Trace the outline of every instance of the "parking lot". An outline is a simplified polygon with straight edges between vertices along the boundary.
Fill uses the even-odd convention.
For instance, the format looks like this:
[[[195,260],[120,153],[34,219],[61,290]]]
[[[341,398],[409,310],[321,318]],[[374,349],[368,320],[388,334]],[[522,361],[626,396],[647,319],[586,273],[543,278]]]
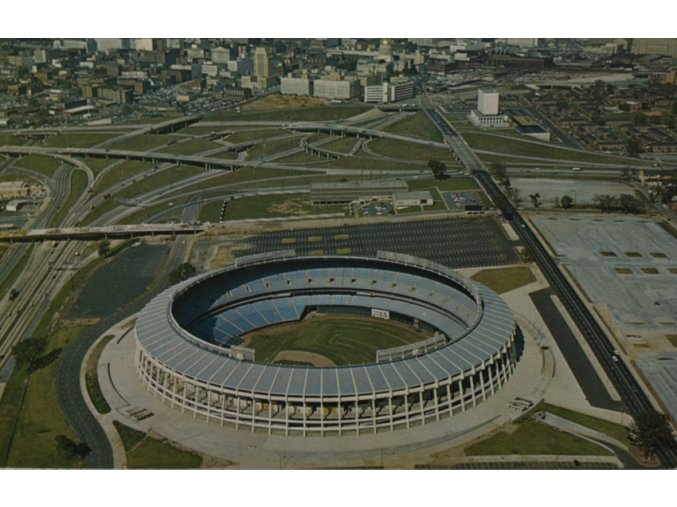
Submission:
[[[584,179],[573,179],[535,178],[511,178],[511,185],[517,189],[525,206],[530,205],[529,195],[538,194],[542,208],[554,208],[561,198],[566,195],[572,198],[575,206],[581,207],[593,205],[593,200],[596,194],[618,196],[622,194],[634,195],[634,189],[625,183],[602,180]]]
[[[636,217],[624,216],[579,215],[574,217],[546,216],[533,217],[532,221],[537,227],[557,254],[560,262],[569,270],[592,303],[606,305],[615,323],[625,335],[649,336],[656,333],[665,334],[677,333],[677,240],[657,222]]]
[[[461,191],[463,192],[442,192],[441,195],[448,209],[458,211],[463,211],[466,205],[473,206],[481,206],[482,202],[477,194],[473,192]]]
[[[264,233],[247,239],[252,248],[235,253],[238,257],[261,252],[294,249],[298,255],[373,255],[379,250],[399,252],[432,260],[456,269],[472,267],[509,264],[519,262],[513,243],[507,238],[502,228],[493,217],[477,217],[411,222],[379,224]]]

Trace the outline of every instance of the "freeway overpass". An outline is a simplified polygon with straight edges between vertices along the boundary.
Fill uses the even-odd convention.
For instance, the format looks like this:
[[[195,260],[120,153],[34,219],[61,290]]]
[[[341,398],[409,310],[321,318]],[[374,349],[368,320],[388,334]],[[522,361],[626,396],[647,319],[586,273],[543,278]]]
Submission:
[[[197,224],[141,224],[137,225],[119,225],[95,227],[58,228],[44,229],[34,229],[26,233],[18,231],[10,231],[0,236],[0,242],[19,243],[50,241],[83,240],[118,239],[124,239],[144,236],[167,235],[175,236],[176,235],[195,234],[205,231],[207,227]]]

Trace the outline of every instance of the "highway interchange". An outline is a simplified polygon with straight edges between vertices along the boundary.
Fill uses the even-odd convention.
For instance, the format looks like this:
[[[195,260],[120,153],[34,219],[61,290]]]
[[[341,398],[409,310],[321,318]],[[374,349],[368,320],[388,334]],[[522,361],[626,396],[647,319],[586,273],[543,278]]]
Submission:
[[[502,194],[477,155],[435,107],[427,107],[425,112],[443,134],[444,144],[387,133],[377,129],[322,122],[257,122],[286,128],[290,133],[325,132],[368,139],[380,137],[451,149],[467,173],[473,176],[511,224],[522,242],[531,250],[537,263],[588,342],[631,414],[654,409],[627,366],[614,357],[614,347],[584,304],[519,213]],[[90,188],[120,160],[143,160],[159,165],[117,183],[107,190],[113,195],[137,179],[179,164],[199,165],[209,170],[182,181],[179,187],[202,181],[245,167],[280,168],[273,157],[250,161],[209,158],[209,154],[183,155],[110,149],[112,139],[92,148],[47,148],[39,146],[1,147],[0,153],[15,156],[31,153],[59,156],[61,164],[51,179],[39,173],[16,168],[50,188],[51,198],[30,225],[34,229],[45,229],[69,196],[71,170],[83,170],[87,176],[87,187]],[[88,243],[67,238],[63,241],[11,245],[0,265],[0,280],[6,279],[23,261],[22,270],[14,285],[20,288],[18,297],[11,301],[4,297],[0,304],[0,370],[8,358],[12,347],[35,327],[47,309],[51,299],[86,261],[80,255]],[[89,330],[72,346],[67,348],[60,363],[57,384],[59,400],[65,415],[81,439],[93,449],[85,464],[93,468],[112,468],[110,445],[97,422],[89,412],[80,391],[79,370],[85,353],[99,334],[125,315],[114,314]],[[57,225],[61,229],[76,229],[92,205],[97,206],[105,199],[103,193],[90,198],[85,192]],[[121,133],[114,141],[150,133],[162,133],[198,122],[200,117],[188,117]],[[117,206],[89,224],[96,234],[111,234],[111,226],[135,209]],[[184,260],[186,242],[174,241],[158,287],[164,286],[172,269]],[[196,220],[203,191],[194,191],[183,196],[190,199],[183,212],[183,218],[187,223]],[[83,156],[111,159],[111,164],[95,177],[86,165],[76,157]],[[164,195],[175,187],[154,189],[138,198],[146,204],[169,201]],[[677,467],[677,452],[674,447],[661,451],[660,458],[664,466]],[[152,231],[168,233],[173,227],[133,227],[139,234]],[[361,170],[339,170],[323,169],[324,174],[356,174]],[[204,127],[226,127],[236,122],[201,122]],[[599,172],[612,170],[611,164],[592,164]],[[373,125],[380,127],[389,123],[380,119]],[[301,141],[299,147],[288,151],[294,153],[304,150]],[[307,166],[283,166],[308,171]],[[189,232],[198,232],[205,228],[199,227]]]

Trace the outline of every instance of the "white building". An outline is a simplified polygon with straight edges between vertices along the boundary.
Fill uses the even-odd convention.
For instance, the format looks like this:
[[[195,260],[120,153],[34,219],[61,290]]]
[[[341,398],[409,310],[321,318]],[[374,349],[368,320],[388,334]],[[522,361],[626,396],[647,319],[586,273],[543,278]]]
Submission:
[[[433,205],[434,201],[429,191],[410,191],[406,192],[393,193],[393,204],[397,209],[414,206],[424,206]]]
[[[304,78],[282,77],[280,80],[280,90],[281,94],[296,95],[302,95],[309,96],[312,92],[312,88],[310,79]]]
[[[132,39],[131,43],[132,49],[143,51],[153,51],[153,43],[152,39],[148,38],[144,38],[142,39]]]
[[[313,96],[332,99],[349,100],[356,96],[356,85],[355,81],[348,81],[342,80],[338,81],[320,79],[313,82]]]
[[[211,57],[212,61],[216,64],[227,64],[230,60],[230,50],[227,48],[219,47],[211,50]]]
[[[478,88],[477,110],[484,115],[497,115],[499,110],[499,93],[495,92],[486,92]]]
[[[387,82],[383,82],[385,83],[374,85],[369,85],[364,87],[364,103],[387,103],[389,99],[388,91],[389,87]]]

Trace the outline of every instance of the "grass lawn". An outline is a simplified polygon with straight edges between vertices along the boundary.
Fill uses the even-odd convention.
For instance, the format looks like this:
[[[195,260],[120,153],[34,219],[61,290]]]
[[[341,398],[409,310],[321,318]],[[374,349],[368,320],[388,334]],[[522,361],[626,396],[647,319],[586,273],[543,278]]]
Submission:
[[[118,164],[108,171],[99,179],[95,183],[95,191],[99,192],[103,191],[116,184],[151,168],[154,164],[142,161],[129,160]],[[107,161],[110,166],[111,161]]]
[[[372,151],[381,155],[399,158],[409,160],[418,160],[422,161],[435,160],[444,161],[448,167],[453,167],[458,165],[453,159],[453,154],[451,149],[427,146],[419,144],[384,138],[369,141],[367,146]]]
[[[249,141],[253,141],[287,134],[290,133],[280,128],[271,127],[263,128],[248,130],[243,130],[237,131],[230,135],[226,140],[231,143],[237,144]]]
[[[190,139],[192,140],[183,141],[163,148],[157,151],[161,153],[166,153],[180,155],[192,155],[201,152],[218,148],[223,148],[223,146],[217,143],[212,142],[205,139]]]
[[[567,160],[578,162],[595,162],[621,164],[636,163],[636,162],[615,157],[610,157],[593,153],[582,153],[578,151],[572,150],[551,145],[545,142],[529,141],[518,139],[509,139],[483,133],[464,133],[463,137],[472,148],[477,149],[501,153],[509,155],[525,156]]]
[[[10,133],[0,133],[0,146],[6,145],[8,146],[23,145],[27,142],[25,139],[19,136],[15,136],[14,134]]]
[[[301,135],[290,138],[271,141],[264,141],[252,147],[247,150],[247,159],[250,160],[257,158],[257,157],[268,156],[278,153],[297,148],[300,149],[300,141],[302,137]]]
[[[275,160],[276,163],[287,164],[302,164],[311,166],[324,160],[319,157],[313,155],[308,153],[303,152],[299,152]]]
[[[199,220],[203,222],[209,222],[214,223],[219,222],[223,201],[221,200],[217,200],[208,203],[202,206],[199,216]]]
[[[419,164],[414,164],[407,161],[400,162],[380,159],[371,157],[351,156],[347,156],[339,159],[324,160],[316,158],[317,162],[312,167],[325,168],[335,168],[358,169],[362,169],[366,171],[375,170],[400,170],[417,171],[428,170],[427,166]]]
[[[244,111],[240,113],[224,112],[226,113],[217,113],[205,117],[204,121],[276,121],[331,121],[349,118],[365,112],[371,108],[371,106],[322,106],[318,107],[310,107],[286,109],[274,109],[258,111]]]
[[[45,141],[45,146],[52,147],[76,147],[89,148],[122,134],[112,134],[79,132],[77,133],[68,132],[48,137]]]
[[[106,167],[116,162],[115,160],[110,160],[98,158],[88,157],[81,159],[92,171],[95,177]]]
[[[346,212],[346,206],[311,206],[308,193],[299,193],[297,194],[263,195],[240,198],[229,202],[225,215],[225,220],[232,220],[289,216],[298,216],[316,214]]]
[[[332,315],[328,316],[312,316],[301,321],[268,328],[250,334],[246,340],[247,346],[256,350],[256,360],[270,362],[280,351],[289,350],[311,352],[325,356],[336,364],[357,364],[374,362],[377,350],[409,344],[425,339],[428,335],[403,324],[370,318],[348,315]]]
[[[433,188],[437,188],[442,191],[455,191],[478,190],[479,188],[477,183],[473,178],[465,177],[450,177],[442,180],[432,179],[422,179],[408,180],[407,182],[410,190],[427,190]]]
[[[574,411],[549,404],[543,403],[539,408],[561,417],[565,418],[582,425],[605,434],[623,443],[629,447],[631,445],[628,439],[627,430],[624,426]]]
[[[666,337],[670,343],[673,347],[677,347],[677,335],[675,334],[667,334]]]
[[[19,158],[14,164],[20,167],[38,172],[52,178],[59,167],[62,163],[59,159],[44,155],[36,154],[29,154]]]
[[[115,421],[114,424],[122,440],[126,452],[128,469],[190,469],[199,468],[202,463],[202,458],[195,454],[177,448],[165,440],[158,440]]]
[[[23,270],[25,265],[27,262],[32,250],[33,246],[28,247],[24,255],[20,257],[19,261],[17,263],[14,268],[4,279],[0,281],[0,298],[6,297],[4,296],[10,289],[17,279]]]
[[[532,419],[527,419],[512,433],[501,431],[464,449],[466,456],[495,455],[610,455],[608,450],[570,434],[563,432]]]
[[[90,354],[87,363],[85,380],[88,394],[97,411],[101,414],[108,414],[111,410],[101,391],[98,378],[97,366],[102,352],[105,346],[110,342],[114,335],[108,335],[99,341]]]
[[[427,139],[438,142],[443,142],[443,137],[441,133],[423,111],[418,111],[413,115],[405,118],[385,128],[384,131],[396,134],[419,138],[422,139]]]
[[[75,205],[78,200],[86,190],[88,181],[87,176],[83,170],[76,169],[72,171],[70,179],[70,191],[67,200],[59,209],[49,222],[50,226],[56,226],[60,225],[71,207]]]
[[[536,281],[534,276],[529,268],[521,266],[515,267],[488,269],[482,270],[472,276],[472,279],[490,288],[499,294],[501,294]]]
[[[333,140],[325,143],[319,146],[320,149],[325,149],[341,153],[348,153],[354,148],[358,141],[358,139],[354,137],[347,136],[343,138],[339,137]]]
[[[173,140],[178,141],[185,139],[181,136],[168,134],[145,134],[123,140],[115,143],[110,146],[111,150],[149,151],[151,151],[158,147],[164,145]]]

